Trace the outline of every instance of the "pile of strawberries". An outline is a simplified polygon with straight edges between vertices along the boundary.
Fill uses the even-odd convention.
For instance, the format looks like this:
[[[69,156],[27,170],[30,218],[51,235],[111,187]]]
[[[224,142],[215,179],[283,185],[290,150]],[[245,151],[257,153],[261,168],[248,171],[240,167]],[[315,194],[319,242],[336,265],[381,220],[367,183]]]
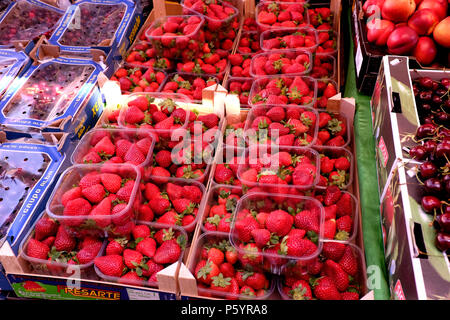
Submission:
[[[140,41],[135,44],[130,50],[130,52],[126,58],[125,57],[125,62],[130,65],[150,67],[161,70],[169,70],[173,68],[173,63],[168,59],[164,57],[157,57],[156,51],[151,44],[147,40],[144,32],[141,36]]]
[[[256,21],[261,30],[264,31],[273,28],[295,28],[305,26],[307,25],[307,13],[303,3],[270,2],[267,1],[257,5]]]
[[[326,108],[329,99],[335,95],[337,94],[337,86],[334,82],[334,81],[327,79],[323,80],[317,80],[317,97],[316,101],[314,105],[315,108],[324,109]]]
[[[141,184],[141,188],[143,192],[143,196],[139,206],[137,219],[141,221],[152,222],[181,227],[188,232],[192,232],[195,228],[199,209],[204,195],[204,188],[200,183],[193,181],[189,183],[183,180],[172,178],[164,178],[160,176],[154,176],[147,179],[144,176],[144,180]]]
[[[90,266],[94,260],[101,252],[103,245],[103,239],[98,237],[88,236],[76,237],[63,225],[45,215],[43,215],[36,223],[32,235],[27,241],[25,245],[24,252],[26,255],[26,259],[32,261],[33,267],[42,271],[46,270],[51,274],[60,275],[64,274],[69,265],[80,266],[80,268],[85,269]]]
[[[203,296],[230,299],[228,300],[247,299],[265,299],[273,290],[270,279],[261,268],[255,268],[252,270],[245,269],[242,263],[246,260],[233,247],[228,240],[228,236],[215,233],[206,233],[196,249],[196,263],[192,271],[197,281],[199,294]]]
[[[202,90],[207,87],[219,83],[218,79],[216,77],[208,76],[194,75],[179,73],[174,73],[169,75],[167,80],[164,84],[162,88],[161,92],[166,93],[177,93],[185,95],[191,99],[195,102],[201,102],[202,98]]]
[[[226,87],[229,93],[238,95],[240,103],[240,106],[244,108],[248,108],[249,106],[248,98],[249,96],[253,81],[251,78],[240,78],[240,76],[235,77],[230,77],[227,82]],[[250,66],[247,66],[247,72],[249,72]],[[251,61],[250,59],[245,61]],[[234,66],[233,68],[230,70],[233,70]]]
[[[263,50],[267,51],[281,49],[305,49],[313,51],[316,48],[318,40],[317,38],[317,34],[315,30],[307,27],[301,28],[288,28],[280,30],[268,30],[261,33],[261,45]]]
[[[342,114],[334,113],[323,111],[319,111],[318,118],[318,127],[319,127],[315,144],[320,146],[335,147],[344,147],[349,144],[350,137],[350,133],[348,127],[348,122],[346,117]]]
[[[324,242],[321,254],[317,258],[307,261],[298,261],[289,263],[284,269],[283,277],[279,284],[279,290],[282,294],[284,299],[305,300],[359,300],[362,292],[360,281],[363,272],[361,264],[361,254],[356,247],[350,245],[337,242]]]
[[[320,175],[318,185],[320,187],[325,187],[334,185],[342,189],[346,189],[351,181],[352,177],[353,156],[348,150],[344,149],[325,148],[316,147],[320,157]]]
[[[147,67],[142,67],[126,64],[118,69],[115,73],[111,80],[119,82],[122,93],[125,94],[137,92],[155,92],[159,91],[160,87],[166,78],[166,74],[162,71],[156,70],[151,66]]]
[[[123,235],[129,234],[131,224],[135,216],[135,201],[139,200],[138,192],[140,173],[136,166],[128,164],[114,164],[83,165],[71,167],[62,174],[54,191],[49,200],[48,209],[49,216],[57,220],[63,225],[69,228],[72,233],[79,235],[87,234],[102,235],[106,229],[110,234]]]
[[[141,166],[145,166],[150,161],[150,157],[153,151],[154,143],[153,134],[149,131],[130,129],[94,129],[86,134],[79,143],[73,154],[73,162],[86,164],[109,163],[126,163]]]
[[[310,54],[306,51],[292,51],[288,52],[278,51],[270,51],[272,52],[262,53],[253,57],[250,69],[250,73],[253,77],[278,74],[284,74],[301,75],[309,72],[311,65],[311,59]]]
[[[94,263],[97,274],[102,278],[124,284],[143,286],[157,287],[157,273],[169,265],[178,261],[182,257],[187,241],[186,233],[181,229],[175,227],[169,228],[162,226],[138,223],[132,229],[130,234],[126,237],[110,237],[107,244],[104,255],[95,258]]]

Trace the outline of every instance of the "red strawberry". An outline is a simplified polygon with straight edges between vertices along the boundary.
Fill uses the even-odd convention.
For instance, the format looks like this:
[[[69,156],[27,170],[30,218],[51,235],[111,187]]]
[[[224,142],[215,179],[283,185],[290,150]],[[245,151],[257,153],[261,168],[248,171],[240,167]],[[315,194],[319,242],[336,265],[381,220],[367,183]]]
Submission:
[[[111,140],[108,136],[104,136],[94,147],[94,149],[100,156],[105,155],[110,156],[114,155],[115,151],[115,147]]]
[[[290,214],[285,211],[281,210],[271,211],[266,220],[266,227],[270,233],[274,233],[280,237],[285,236],[291,230],[294,220]]]
[[[349,216],[342,216],[336,220],[336,225],[338,232],[336,235],[336,239],[341,240],[347,240],[352,230],[353,226],[353,219]]]
[[[317,235],[319,232],[319,218],[315,212],[308,210],[303,210],[295,215],[294,222],[296,227],[300,229],[302,229],[306,231],[314,231]]]
[[[123,252],[123,254],[124,262],[127,267],[131,269],[135,269],[142,264],[143,260],[143,255],[139,252],[135,250],[126,248]]]
[[[110,241],[107,246],[106,249],[106,255],[122,255],[123,249],[124,251],[124,246],[126,245],[128,241],[127,242],[126,238],[117,238],[115,239]]]
[[[318,278],[314,283],[313,281],[313,291],[315,296],[320,300],[340,300],[341,298],[340,294],[331,278],[325,276],[325,277]]]
[[[341,217],[347,215],[352,215],[353,207],[352,203],[353,205],[352,197],[347,193],[342,193],[342,195],[336,203],[337,209],[337,217]]]
[[[327,219],[324,223],[324,232],[323,234],[324,238],[329,239],[333,239],[335,238],[336,230],[336,220],[332,219],[328,220]],[[343,238],[342,240],[344,240]]]
[[[308,283],[304,280],[297,280],[292,286],[291,290],[289,290],[289,296],[290,296],[295,300],[312,300],[312,294],[311,289]]]
[[[327,260],[324,265],[323,268],[325,275],[326,275],[331,278],[334,283],[339,291],[346,291],[349,285],[349,278],[346,272],[342,269],[340,265],[332,260]]]
[[[259,290],[264,288],[266,283],[266,278],[263,273],[257,272],[248,272],[248,273],[244,275],[244,280],[245,284],[249,286],[255,290]]]
[[[325,112],[321,112],[320,114],[319,112],[319,128],[323,128],[327,126],[329,121],[333,120],[330,114]]]
[[[123,260],[121,255],[106,255],[108,256],[103,256],[95,258],[94,263],[97,268],[104,274],[109,276],[118,277],[122,276],[123,271],[125,267]]]
[[[150,237],[151,234],[150,229],[147,225],[141,224],[142,225],[137,225],[133,228],[132,233],[134,239],[136,240],[140,238],[144,239],[145,238]]]
[[[219,268],[221,273],[226,277],[234,277],[235,271],[233,266],[231,263],[225,262],[226,263],[222,263]]]
[[[156,241],[152,238],[149,237],[144,239],[137,243],[136,250],[149,258],[151,258],[155,255],[156,249]]]
[[[181,253],[181,248],[177,241],[178,240],[173,239],[172,240],[168,240],[162,243],[162,245],[157,249],[155,254],[153,258],[154,261],[159,264],[167,264],[176,262],[179,258]]]
[[[337,136],[331,139],[326,142],[326,146],[339,147],[343,147],[341,146],[345,145],[345,141],[342,136]]]
[[[80,179],[79,186],[82,189],[88,188],[89,187],[100,183],[101,181],[101,176],[99,173],[92,171],[87,174]]]
[[[173,206],[176,212],[180,214],[183,213],[183,214],[187,214],[192,213],[194,208],[195,208],[195,204],[194,204],[188,199],[182,198],[180,199],[176,199],[172,201]]]
[[[343,255],[339,261],[338,262],[339,264],[345,272],[351,276],[355,277],[357,275],[358,271],[358,261],[353,252],[350,246],[346,246]]]
[[[43,260],[47,260],[50,249],[47,245],[35,239],[30,239],[27,245],[26,253],[29,257]]]
[[[111,213],[112,203],[111,198],[107,197],[108,198],[105,198],[93,209],[89,215],[90,218],[94,220],[97,226],[101,228],[105,228],[111,224],[111,217],[110,219]]]
[[[55,235],[58,229],[58,224],[53,220],[48,217],[45,216],[40,219],[36,224],[35,229],[35,233],[34,238],[39,241],[41,241],[47,237]]]
[[[219,275],[220,271],[219,267],[210,261],[202,260],[197,265],[194,272],[196,279],[200,281],[205,284],[209,285],[212,281],[212,278],[218,275]]]
[[[280,249],[282,254],[286,255],[299,257],[312,255],[317,249],[316,245],[308,239],[304,239],[300,234],[293,234],[284,237],[282,241]]]
[[[63,215],[66,216],[81,216],[89,214],[92,208],[91,204],[86,200],[82,198],[79,198],[68,201],[65,207],[64,208]],[[69,226],[80,226],[83,221],[83,219],[70,218],[71,219],[65,219],[64,223]]]
[[[212,278],[211,287],[210,285],[211,290],[217,291],[220,292],[227,292],[231,291],[231,279],[233,278],[228,277],[224,277],[222,273],[220,273],[220,274]]]
[[[156,162],[160,167],[167,168],[172,164],[172,156],[170,151],[166,150],[162,150],[155,154],[155,160]]]
[[[138,124],[142,122],[143,122],[146,117],[145,113],[139,108],[135,106],[129,106],[125,111],[124,118],[125,124]]]
[[[153,212],[157,215],[161,215],[165,213],[170,207],[170,201],[167,199],[160,197],[161,198],[157,198],[150,200],[149,205]]]
[[[91,203],[96,204],[94,203],[99,203],[103,200],[106,195],[104,188],[101,184],[97,184],[83,189],[82,191],[82,195]]]
[[[119,175],[115,174],[107,173],[102,173],[101,176],[101,182],[107,191],[111,193],[116,193],[120,188],[121,187],[122,179]]]
[[[88,264],[89,263],[95,259],[99,252],[102,246],[102,242],[98,240],[91,242],[90,244],[85,246],[77,253],[76,257],[80,265]]]
[[[237,233],[238,238],[243,242],[248,242],[252,239],[252,235],[251,234],[252,230],[260,228],[259,224],[253,217],[249,216],[239,220],[237,220],[235,224],[235,229]]]
[[[324,242],[323,245],[322,254],[325,258],[330,259],[336,262],[340,260],[344,253],[346,248],[346,245],[342,243],[336,242]]]
[[[61,225],[58,229],[55,240],[54,245],[57,251],[65,251],[69,252],[75,249],[76,245],[76,241],[74,237],[69,233],[65,226]]]
[[[66,206],[68,201],[73,200],[77,198],[81,198],[82,195],[81,192],[82,189],[79,187],[75,187],[70,189],[63,194],[61,198],[61,202],[63,206]]]
[[[338,202],[337,201],[341,198],[341,191],[338,186],[333,185],[328,187],[327,188],[325,194],[324,203],[327,207]]]
[[[345,157],[341,157],[335,160],[335,166],[337,170],[342,170],[346,171],[349,170],[350,166],[350,161]]]
[[[359,294],[360,293],[351,291],[341,292],[341,299],[344,300],[359,300]]]
[[[266,229],[255,229],[251,231],[251,234],[254,240],[256,245],[260,248],[262,248],[269,244],[270,242],[271,234],[269,233],[271,232]]]
[[[122,187],[118,190],[116,194],[119,200],[126,201],[124,202],[129,202],[132,194],[135,182],[136,181],[130,180],[128,180],[123,187]]]

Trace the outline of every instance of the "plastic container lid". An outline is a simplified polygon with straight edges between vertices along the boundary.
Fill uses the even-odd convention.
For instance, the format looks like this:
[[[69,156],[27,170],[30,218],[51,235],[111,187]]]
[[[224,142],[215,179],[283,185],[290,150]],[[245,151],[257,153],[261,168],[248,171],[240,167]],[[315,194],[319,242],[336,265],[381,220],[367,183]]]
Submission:
[[[200,235],[193,248],[191,248],[192,252],[191,252],[190,256],[193,257],[191,261],[194,262],[190,266],[190,272],[195,275],[195,270],[196,264],[200,261],[201,257],[201,252],[203,245],[211,242],[215,243],[228,240],[228,235],[222,233],[212,232],[208,232]],[[269,287],[266,291],[264,295],[258,296],[254,296],[250,297],[245,295],[239,294],[238,296],[225,292],[218,291],[211,289],[198,286],[198,291],[199,295],[216,297],[226,299],[234,300],[238,299],[243,300],[265,300],[269,298],[273,293],[275,288],[275,283],[274,279],[270,279]]]
[[[92,267],[94,263],[94,259],[88,263],[78,265],[40,259],[31,257],[26,254],[26,248],[30,239],[33,237],[34,231],[37,223],[41,218],[45,216],[45,211],[44,211],[29,230],[24,238],[20,244],[19,249],[19,256],[30,263],[33,269],[36,273],[45,274],[49,274],[57,276],[65,276],[72,275],[74,270],[78,269],[82,272],[83,278],[92,278],[92,275],[86,274],[88,273],[88,269]],[[106,247],[106,238],[101,239],[103,243],[96,257],[102,256]]]
[[[72,164],[84,164],[83,159],[95,146],[102,138],[109,137],[114,146],[117,146],[117,140],[125,140],[134,144],[145,139],[149,139],[151,143],[144,147],[148,148],[146,152],[138,147],[145,159],[142,163],[130,163],[139,167],[144,167],[148,165],[152,159],[155,142],[155,137],[150,131],[141,129],[111,128],[97,128],[87,132],[82,138],[80,142],[77,145],[71,156],[71,160]],[[117,155],[115,150],[114,155],[106,156],[109,159]],[[106,161],[100,157],[101,162]],[[96,150],[95,153],[100,154]],[[124,163],[128,163],[125,160]]]
[[[318,45],[318,35],[317,30],[309,27],[303,27],[299,28],[287,28],[273,29],[267,30],[261,33],[260,38],[260,46],[263,51],[282,50],[302,49],[310,51],[314,53]],[[304,37],[307,36],[314,42],[304,47]],[[298,42],[294,37],[295,43],[285,41],[290,38],[285,38],[286,36],[290,37],[292,36],[296,37],[300,37],[303,39],[298,39]],[[268,43],[269,40],[274,42],[274,45],[269,46]],[[299,47],[292,47],[293,44],[300,45]],[[277,39],[277,41],[272,40],[270,39]]]
[[[94,263],[94,268],[97,275],[102,279],[111,282],[120,283],[127,286],[132,285],[132,286],[147,287],[158,288],[158,282],[148,280],[144,280],[140,281],[128,279],[124,280],[121,280],[120,277],[109,276],[102,273]],[[171,229],[180,232],[179,238],[184,236],[184,240],[179,239],[187,243],[188,237],[184,229],[177,226],[170,226],[163,224],[155,223],[151,223],[143,221],[136,221],[136,225],[146,225],[150,227],[151,231],[155,231],[163,229]],[[185,245],[181,245],[181,252],[178,259],[176,263],[180,264],[183,258],[184,254],[186,248]],[[157,248],[160,246],[158,244]]]
[[[46,205],[46,210],[50,218],[54,219],[72,228],[73,233],[76,233],[78,229],[94,230],[92,231],[101,230],[108,231],[108,235],[115,232],[110,230],[110,227],[115,225],[114,221],[125,223],[129,220],[128,215],[136,210],[136,204],[139,203],[141,194],[139,187],[141,177],[141,173],[137,166],[126,164],[92,164],[88,165],[78,164],[70,167],[62,173]],[[102,223],[112,221],[105,227],[98,226],[96,223],[89,223],[93,218],[89,215],[64,215],[64,207],[61,202],[61,198],[65,192],[73,188],[74,185],[78,184],[82,177],[92,172],[103,173],[114,173],[119,175],[124,179],[131,179],[135,180],[128,203],[125,208],[115,214],[107,215],[96,215],[94,219]]]
[[[252,57],[252,62],[250,68],[250,75],[253,77],[258,77],[272,75],[276,74],[299,75],[297,76],[304,75],[310,73],[312,66],[312,56],[310,52],[306,50],[294,50],[290,51],[282,50],[272,50],[274,51],[259,53]],[[283,71],[282,65],[276,66],[276,63],[284,64],[281,59],[285,58],[290,60],[291,62],[296,61],[300,55],[304,56],[306,61],[302,64],[305,69],[301,71],[296,71],[290,72],[287,70]],[[269,58],[274,55],[279,56],[279,59],[275,60],[272,64],[273,69],[278,72],[271,74],[259,74],[255,66],[258,60],[261,59],[264,61],[269,61]],[[266,71],[266,69],[263,70]]]
[[[324,212],[323,207],[317,199],[309,197],[290,194],[279,194],[275,196],[274,194],[262,192],[251,192],[243,196],[238,202],[232,224],[231,231],[229,236],[231,244],[239,252],[245,255],[246,253],[255,256],[261,255],[264,260],[268,260],[273,274],[281,274],[281,266],[291,260],[309,261],[319,255],[322,249],[323,234]],[[319,234],[316,234],[317,238],[317,249],[311,254],[299,257],[280,253],[269,253],[265,251],[266,247],[259,253],[241,248],[239,244],[249,244],[239,240],[236,228],[236,222],[240,219],[239,214],[242,210],[253,210],[257,213],[261,212],[265,212],[269,213],[270,211],[279,210],[291,211],[296,212],[296,210],[305,210],[309,210],[313,209],[320,212],[319,225]],[[283,241],[288,235],[280,237],[280,243],[283,244]],[[292,208],[293,204],[297,208]],[[294,224],[292,226],[296,229]],[[263,204],[260,203],[262,200]]]
[[[0,17],[0,47],[5,46],[12,46],[13,41],[30,41],[50,31],[57,25],[58,21],[62,18],[64,11],[40,1],[17,0],[12,3]]]
[[[253,83],[249,96],[249,104],[252,106],[266,105],[275,106],[296,105],[304,107],[310,107],[314,105],[317,95],[317,85],[316,80],[310,77],[304,76],[277,75],[275,76],[266,76],[258,78]],[[298,102],[299,98],[301,102],[301,99],[306,96],[298,92],[300,94],[292,99],[289,89],[293,82],[296,78],[300,78],[308,87],[311,92],[307,95],[311,98],[309,102],[305,103]],[[278,102],[278,95],[287,96],[287,103],[283,101]],[[298,87],[294,86],[294,91],[298,91]],[[283,90],[286,90],[285,94],[283,94]]]

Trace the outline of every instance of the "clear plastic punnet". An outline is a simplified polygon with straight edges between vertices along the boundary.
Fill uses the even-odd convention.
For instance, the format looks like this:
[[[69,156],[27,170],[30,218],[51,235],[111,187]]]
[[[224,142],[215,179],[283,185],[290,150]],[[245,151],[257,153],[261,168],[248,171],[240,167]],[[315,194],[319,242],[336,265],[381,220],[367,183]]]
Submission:
[[[316,100],[317,90],[317,85],[316,80],[307,76],[275,75],[273,76],[266,76],[257,78],[253,83],[249,97],[249,105],[254,106],[264,105],[277,106],[293,105],[309,107],[313,106]]]
[[[85,234],[99,235],[106,231],[108,235],[128,235],[131,231],[131,227],[136,215],[141,196],[139,185],[141,177],[141,173],[137,166],[129,164],[119,164],[109,163],[107,164],[93,164],[89,165],[79,164],[68,168],[61,175],[48,201],[46,210],[49,217],[68,227],[69,231],[74,235]]]
[[[300,147],[272,147],[265,145],[257,145],[253,146],[250,142],[250,147],[246,149],[245,158],[239,166],[237,176],[243,185],[250,187],[257,187],[268,193],[281,194],[292,192],[305,192],[313,188],[319,183],[320,173],[320,161],[319,154],[314,150],[310,148]]]
[[[100,278],[109,282],[117,283],[128,286],[128,285],[142,287],[158,288],[157,272],[158,272],[174,263],[180,264],[184,255],[188,242],[188,237],[185,231],[181,228],[177,226],[170,226],[162,224],[140,221],[136,221],[136,226],[146,225],[151,235],[144,239],[135,239],[132,234],[128,240],[121,238],[116,238],[120,243],[124,243],[124,250],[122,254],[125,255],[125,251],[130,250],[142,256],[141,261],[131,264],[122,256],[123,269],[121,275],[108,275],[105,270],[112,270],[109,268],[103,268],[102,259],[108,256],[102,256],[95,260],[94,267],[96,273]],[[153,239],[157,249],[152,257],[140,252],[149,252],[143,250],[139,251],[139,243],[147,239]],[[170,253],[164,252],[166,246]],[[171,245],[163,244],[170,241]],[[116,241],[112,237],[110,241]],[[177,249],[173,248],[177,245]]]
[[[312,57],[311,53],[305,50],[294,50],[290,51],[280,50],[272,50],[274,51],[260,53],[252,57],[252,62],[250,68],[250,73],[252,77],[268,76],[277,74],[298,75],[304,75],[310,72],[312,64]]]
[[[321,176],[326,178],[326,183],[321,183],[316,187],[319,189],[324,189],[328,186],[335,185],[343,190],[347,189],[352,185],[354,177],[354,155],[346,148],[317,146],[312,146],[319,154],[321,160],[324,164],[324,168],[321,168]],[[330,167],[326,162],[329,158],[334,166]]]
[[[321,279],[328,278],[328,282],[333,275],[332,269],[337,263],[339,269],[343,269],[344,273],[349,276],[350,281],[346,281],[339,284],[339,288],[331,288],[327,285],[329,292],[333,292],[334,300],[358,300],[367,293],[366,265],[363,251],[358,246],[351,244],[337,244],[338,248],[337,251],[342,251],[346,255],[345,262],[339,263],[342,256],[338,259],[328,259],[332,256],[322,252],[317,259],[321,262],[315,261],[307,263],[300,261],[291,261],[281,268],[281,276],[278,278],[277,289],[283,300],[308,300],[326,298],[321,296],[317,297],[313,288],[320,284]],[[336,245],[333,241],[324,242],[324,247]],[[304,280],[306,278],[317,280],[309,282]],[[319,264],[323,266],[318,269]],[[307,288],[302,287],[307,285]],[[311,292],[311,295],[307,293]]]
[[[312,60],[313,60],[312,64],[312,68],[308,75],[318,80],[332,79],[336,80],[337,76],[337,70],[336,59],[334,56],[327,54],[314,54]]]
[[[230,235],[230,241],[233,247],[242,255],[254,258],[246,263],[250,265],[257,262],[266,266],[272,273],[280,274],[281,266],[291,260],[310,261],[319,255],[322,249],[324,213],[323,208],[318,200],[304,195],[263,193],[265,192],[249,192],[239,200],[233,220]]]
[[[80,259],[82,262],[78,261],[80,257],[79,253],[83,248],[83,242],[84,238],[77,238],[70,236],[70,245],[73,246],[73,251],[68,252],[61,248],[55,246],[55,240],[60,228],[65,228],[57,223],[51,235],[42,239],[37,237],[36,230],[36,226],[40,219],[47,219],[48,217],[44,212],[33,226],[29,230],[19,247],[19,256],[29,263],[34,273],[65,277],[72,276],[78,271],[78,277],[85,279],[92,279],[97,280],[98,278],[95,273],[93,266],[95,258],[102,255],[106,247],[106,240],[104,236],[96,238],[90,238],[89,241],[92,249],[84,249],[93,251]],[[39,241],[49,247],[48,258],[45,259],[34,257],[31,248],[29,245],[31,241]],[[93,247],[92,244],[93,241],[97,242]]]
[[[274,291],[275,287],[275,279],[260,266],[254,266],[253,268],[245,269],[249,267],[245,262],[246,257],[240,256],[235,260],[228,260],[225,258],[223,263],[231,263],[238,274],[244,278],[243,283],[236,282],[232,285],[232,279],[225,274],[220,273],[213,279],[208,279],[207,275],[203,276],[202,267],[207,264],[208,252],[211,247],[221,251],[225,256],[232,257],[226,253],[234,250],[231,245],[227,234],[212,232],[207,232],[200,236],[192,248],[190,265],[188,266],[190,271],[197,280],[197,287],[199,296],[232,300],[265,300],[270,298]],[[263,285],[251,283],[254,278],[260,279]],[[214,279],[221,284],[216,285],[225,289],[216,289],[213,285]]]
[[[310,51],[314,53],[318,45],[318,34],[316,30],[312,28],[308,27],[303,27],[299,28],[283,28],[271,30],[267,30],[261,33],[260,40],[260,46],[263,51],[281,50],[302,49]]]
[[[339,150],[346,147],[350,144],[352,135],[352,125],[349,120],[343,112],[335,112],[324,110],[319,109],[315,109],[319,116],[319,123],[318,127],[317,138],[313,144],[316,147],[328,147]],[[343,151],[335,151],[336,155],[340,152],[343,154]]]
[[[148,165],[152,159],[155,137],[150,131],[142,129],[110,128],[99,128],[88,131],[77,145],[71,157],[72,164],[84,164],[109,163],[117,161],[117,163],[127,163],[141,167]]]
[[[59,45],[62,51],[69,51],[84,52],[89,50],[93,47],[112,47],[118,44],[126,30],[125,26],[128,22],[134,9],[135,5],[132,1],[124,0],[82,0],[68,8],[61,22],[49,41],[52,44]]]
[[[192,99],[194,103],[202,103],[202,91],[203,89],[212,85],[220,83],[217,77],[213,76],[201,75],[195,75],[188,73],[177,72],[179,73],[170,73],[161,87],[160,92],[165,93],[177,93],[185,95]]]
[[[311,107],[286,106],[273,106],[257,105],[250,110],[247,117],[244,130],[248,144],[252,147],[258,145],[265,145],[270,146],[277,145],[281,147],[309,147],[316,143],[319,124],[319,116],[317,110]]]
[[[97,63],[88,60],[59,57],[35,66],[30,66],[21,77],[16,78],[5,93],[3,98],[0,102],[0,122],[4,125],[14,127],[21,127],[28,131],[32,128],[40,129],[70,116],[74,117],[94,88],[99,72],[103,70]]]
[[[272,29],[289,28],[300,28],[309,24],[309,19],[306,8],[307,2],[284,2],[267,1],[259,3],[256,7],[256,22],[261,32]]]
[[[187,233],[191,234],[195,229],[200,214],[204,209],[206,194],[206,189],[204,185],[197,181],[189,180],[181,178],[177,178],[157,176],[148,176],[144,175],[142,180],[145,187],[138,216],[138,220],[151,222],[155,222],[161,224],[178,226],[184,229]],[[147,213],[149,207],[153,213],[153,216]]]
[[[197,14],[205,19],[205,27],[212,31],[217,32],[224,32],[230,29],[232,23],[234,19],[238,18],[239,13],[238,9],[228,3],[220,1],[193,0],[182,0],[181,5],[183,8],[183,14],[188,15]],[[209,14],[204,14],[205,10],[213,12]]]
[[[0,18],[0,48],[5,47],[12,47],[14,41],[31,41],[44,34],[48,36],[62,17],[65,11],[37,0],[19,0],[11,3]]]
[[[24,67],[28,63],[29,59],[25,53],[7,49],[0,49],[0,98],[4,92],[9,86]]]
[[[156,57],[163,57],[171,59],[180,59],[184,61],[189,61],[201,51],[202,45],[205,41],[204,34],[202,29],[205,19],[199,15],[181,15],[179,16],[167,16],[158,18],[145,32],[146,37],[152,44],[156,52]]]

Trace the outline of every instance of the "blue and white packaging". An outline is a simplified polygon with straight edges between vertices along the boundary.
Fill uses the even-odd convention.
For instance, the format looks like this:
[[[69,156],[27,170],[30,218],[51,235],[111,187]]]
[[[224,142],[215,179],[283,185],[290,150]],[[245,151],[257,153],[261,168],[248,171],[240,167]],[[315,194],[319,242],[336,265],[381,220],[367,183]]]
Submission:
[[[0,49],[0,99],[3,94],[8,88],[15,78],[20,75],[22,71],[26,70],[30,63],[29,57],[23,52],[17,52],[13,50],[9,49]]]
[[[20,78],[16,78],[5,93],[3,98],[0,102],[0,124],[3,130],[17,132],[64,132],[68,133],[77,132],[84,132],[88,128],[94,126],[103,110],[103,98],[97,83],[98,74],[103,71],[103,67],[93,61],[86,59],[59,57],[42,62],[37,65],[32,65],[22,74]]]
[[[55,31],[49,39],[50,44],[59,46],[62,54],[68,54],[82,56],[88,56],[91,49],[99,49],[104,51],[108,57],[108,61],[117,60],[122,60],[124,55],[134,40],[143,20],[141,7],[130,0],[82,0],[69,7]],[[89,23],[92,23],[93,28],[89,29]]]

